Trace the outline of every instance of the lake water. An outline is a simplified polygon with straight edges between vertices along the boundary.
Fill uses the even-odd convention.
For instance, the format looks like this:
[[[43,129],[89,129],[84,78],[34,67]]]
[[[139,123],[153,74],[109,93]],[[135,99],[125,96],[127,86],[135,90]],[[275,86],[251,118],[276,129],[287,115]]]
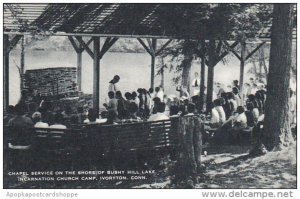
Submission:
[[[118,74],[121,78],[119,83],[119,87],[123,94],[127,91],[132,91],[138,88],[149,88],[150,84],[150,71],[151,57],[146,53],[106,53],[101,61],[100,72],[100,105],[105,101],[107,97],[108,83],[114,75]],[[25,69],[35,69],[53,67],[76,67],[76,53],[73,51],[46,51],[27,50],[25,57]],[[215,68],[215,81],[226,84],[230,84],[235,79],[239,79],[239,61],[230,55],[230,59],[226,65],[220,62]],[[16,104],[20,96],[20,81],[15,63],[20,64],[20,51],[15,50],[11,52],[10,61],[10,104]],[[82,84],[82,91],[85,93],[92,93],[93,87],[93,62],[90,56],[85,52],[83,53]],[[165,88],[166,94],[176,94],[176,85],[171,81],[175,74],[174,72],[165,71]],[[192,66],[191,78],[192,80],[196,71],[200,74],[200,64],[195,61]],[[155,86],[160,85],[160,76],[155,76]],[[246,65],[246,72],[252,65],[251,63]],[[249,75],[246,74],[245,80],[249,79]]]

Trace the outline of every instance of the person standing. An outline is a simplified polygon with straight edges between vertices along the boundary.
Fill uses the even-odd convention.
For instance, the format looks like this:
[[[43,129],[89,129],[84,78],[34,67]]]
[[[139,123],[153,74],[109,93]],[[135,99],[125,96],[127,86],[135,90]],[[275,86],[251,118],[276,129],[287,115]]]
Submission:
[[[193,92],[193,96],[198,95],[199,95],[200,91],[200,80],[199,75],[196,71],[195,73],[195,77],[192,82]]]
[[[160,101],[163,102],[164,100],[164,92],[162,88],[160,87],[156,87],[155,90],[155,97],[161,98],[160,99]]]
[[[108,92],[112,91],[112,92],[116,93],[118,90],[119,92],[119,90],[116,84],[119,82],[120,78],[118,75],[115,75],[113,79],[109,82],[109,86],[108,90],[110,90]]]

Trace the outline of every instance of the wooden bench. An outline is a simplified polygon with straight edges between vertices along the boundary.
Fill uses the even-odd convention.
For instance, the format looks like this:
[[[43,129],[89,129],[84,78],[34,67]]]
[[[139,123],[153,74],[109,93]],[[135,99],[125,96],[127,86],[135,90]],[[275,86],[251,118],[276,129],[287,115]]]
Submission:
[[[95,157],[100,158],[107,158],[116,163],[119,159],[131,161],[133,157],[135,162],[143,156],[153,156],[157,151],[161,154],[174,153],[178,142],[177,127],[176,119],[173,120],[169,120],[153,122],[141,122],[128,124],[108,125],[100,125],[96,128],[95,125],[90,126],[86,126],[84,131],[89,135],[87,140],[87,154],[90,154]]]
[[[162,154],[173,153],[176,148],[178,143],[177,118],[176,119],[153,122],[143,122],[127,124],[107,125],[101,125],[97,124],[93,125],[84,125],[75,127],[70,129],[61,129],[39,128],[32,129],[32,149],[35,162],[41,162],[40,166],[46,164],[50,164],[61,161],[65,162],[68,167],[76,165],[75,161],[91,165],[103,163],[103,158],[114,159],[113,164],[117,158],[125,158],[132,153],[133,155],[142,154],[150,156],[156,151]],[[9,127],[5,127],[4,130],[7,143],[14,138],[9,135],[11,131]],[[94,161],[99,161],[97,162],[91,163]]]

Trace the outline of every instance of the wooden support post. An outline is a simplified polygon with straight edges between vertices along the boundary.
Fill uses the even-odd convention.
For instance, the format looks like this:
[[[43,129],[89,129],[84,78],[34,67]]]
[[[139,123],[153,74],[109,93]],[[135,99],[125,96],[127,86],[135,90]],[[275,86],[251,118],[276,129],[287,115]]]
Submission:
[[[204,101],[205,85],[205,57],[204,59],[202,55],[201,61],[201,65],[200,78],[201,78],[200,83],[200,109],[198,110],[202,110],[203,109]]]
[[[200,77],[200,102],[199,106],[200,105],[199,109],[200,111],[203,110],[204,100],[205,84],[205,56],[206,52],[205,48],[206,48],[205,40],[202,40],[201,43],[202,52],[201,59]]]
[[[99,107],[100,99],[99,101],[100,93],[100,57],[99,59],[100,53],[100,37],[94,36],[96,37],[93,37],[94,42],[93,49],[94,58],[93,59],[94,66],[93,69],[93,107],[99,114]]]
[[[241,52],[240,59],[241,57],[240,62],[240,74],[239,85],[240,93],[244,92],[243,91],[244,75],[245,58],[246,47],[246,43],[245,41],[241,41]]]
[[[168,40],[161,48],[157,50],[157,39],[152,39],[152,41],[149,39],[147,39],[148,45],[148,47],[145,43],[141,38],[137,38],[137,39],[148,53],[151,57],[151,80],[150,87],[153,88],[154,88],[154,84],[155,70],[155,60],[156,56],[160,55],[165,48],[171,43],[172,39]]]
[[[208,64],[207,85],[207,92],[206,107],[206,111],[208,114],[211,110],[211,105],[213,98],[213,93],[214,75],[214,66],[215,66],[217,62],[215,61],[216,59],[215,51],[216,47],[216,43],[215,40],[210,40],[209,43],[208,50],[208,54],[209,58],[208,62],[207,66]]]
[[[80,44],[83,42],[82,37],[77,37],[77,41],[78,39],[82,41],[81,43],[79,41],[79,44],[76,44],[75,39],[74,41],[73,37],[70,36],[68,37],[73,47],[76,52],[77,56],[77,81],[78,91],[81,91],[82,89],[82,53],[84,50],[84,48],[82,44]],[[90,43],[93,39],[92,38],[86,43],[86,47],[87,49]]]
[[[3,41],[4,50],[3,53],[3,60],[4,64],[3,71],[3,91],[4,99],[3,97],[4,102],[3,100],[4,111],[6,111],[9,105],[9,49],[8,51],[9,45],[9,39],[8,35],[4,34]]]
[[[150,48],[152,52],[151,59],[151,83],[150,87],[153,88],[154,88],[154,84],[155,70],[155,58],[156,58],[155,54],[157,41],[156,39],[152,39],[152,48]]]
[[[83,47],[82,49],[80,44],[79,47],[80,51],[75,53],[77,53],[77,81],[78,91],[82,91],[82,55]]]

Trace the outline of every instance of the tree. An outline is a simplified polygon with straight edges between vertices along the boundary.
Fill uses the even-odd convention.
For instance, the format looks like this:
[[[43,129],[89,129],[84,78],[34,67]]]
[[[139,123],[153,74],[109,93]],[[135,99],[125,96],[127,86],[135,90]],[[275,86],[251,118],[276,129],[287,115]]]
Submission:
[[[197,53],[199,42],[198,40],[178,40],[177,42],[170,46],[166,48],[161,56],[164,57],[168,57],[168,55],[171,59],[170,60],[171,64],[169,70],[174,70],[178,73],[180,74],[180,75],[174,78],[173,81],[178,84],[181,79],[181,84],[182,88],[186,88],[189,93],[190,91],[190,74],[192,63],[192,62],[197,55]]]
[[[167,65],[164,63],[164,58],[162,57],[161,56],[158,64],[158,70],[156,74],[157,76],[161,76],[161,83],[160,85],[163,89],[164,87],[164,74],[166,69],[168,69]]]
[[[17,67],[19,73],[20,81],[20,90],[23,90],[24,85],[23,81],[23,77],[25,72],[25,49],[24,44],[25,44],[24,40],[24,36],[22,36],[21,41],[21,45],[20,43],[21,47],[20,60],[20,65],[13,59],[14,62],[16,67]]]
[[[267,140],[265,144],[268,150],[279,149],[290,144],[293,139],[292,137],[289,119],[289,87],[291,64],[292,38],[293,18],[292,19],[293,4],[274,4],[274,15],[271,31],[271,47],[270,54],[269,71],[267,85],[267,93],[265,113],[265,120],[264,129]]]

